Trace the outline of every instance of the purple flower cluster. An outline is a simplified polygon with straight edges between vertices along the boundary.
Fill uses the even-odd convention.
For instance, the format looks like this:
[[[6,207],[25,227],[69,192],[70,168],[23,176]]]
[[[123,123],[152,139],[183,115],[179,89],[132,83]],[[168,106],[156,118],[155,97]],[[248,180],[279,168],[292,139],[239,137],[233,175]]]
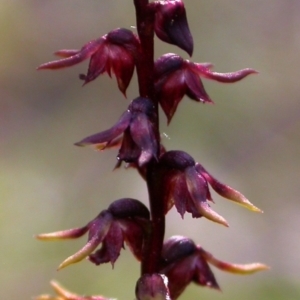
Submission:
[[[141,264],[141,275],[136,284],[136,300],[176,300],[191,282],[216,289],[220,288],[209,264],[227,272],[247,274],[266,269],[265,265],[259,263],[240,265],[220,261],[189,238],[180,236],[164,239],[166,213],[174,206],[182,218],[189,212],[193,218],[204,218],[228,227],[227,221],[212,209],[213,200],[211,189],[221,196],[256,212],[262,211],[252,204],[239,192],[227,185],[220,182],[188,154],[183,151],[167,151],[161,142],[160,137],[158,108],[159,104],[170,123],[180,102],[185,96],[197,102],[206,103],[213,102],[205,90],[202,80],[204,78],[226,83],[233,83],[258,72],[252,69],[244,69],[229,73],[219,73],[212,71],[212,63],[197,63],[184,59],[177,54],[169,53],[154,60],[154,33],[162,41],[177,46],[192,56],[193,50],[193,39],[189,28],[184,3],[180,0],[166,0],[162,1],[134,0],[137,20],[137,35],[128,29],[118,28],[99,38],[87,43],[79,50],[60,50],[55,53],[60,59],[40,65],[37,69],[60,69],[75,65],[89,58],[89,66],[86,74],[78,76],[86,84],[105,73],[116,78],[119,90],[126,96],[126,92],[136,68],[139,85],[139,93],[114,125],[108,129],[89,136],[76,143],[77,146],[92,146],[99,150],[118,147],[117,168],[124,162],[136,169],[145,181],[148,189],[149,209],[139,200],[128,198],[116,200],[106,209],[102,210],[95,218],[82,227],[51,233],[37,235],[40,240],[74,239],[87,234],[87,242],[81,249],[62,262],[59,269],[87,258],[91,262],[97,265],[109,262],[114,265],[125,245],[130,249],[134,256]],[[58,297],[43,295],[36,299],[83,300],[108,300],[101,296],[79,296],[68,291],[55,282],[51,283]]]

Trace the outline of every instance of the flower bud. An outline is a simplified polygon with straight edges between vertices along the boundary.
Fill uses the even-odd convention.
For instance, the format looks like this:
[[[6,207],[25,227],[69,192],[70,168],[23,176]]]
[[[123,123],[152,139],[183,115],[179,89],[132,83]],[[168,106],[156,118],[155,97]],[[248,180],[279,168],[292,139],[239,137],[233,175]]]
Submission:
[[[141,277],[138,281],[136,287],[136,300],[171,300],[170,296],[169,295],[168,285],[168,281],[167,277],[161,274],[146,274]]]
[[[184,50],[191,56],[193,52],[193,39],[189,29],[184,3],[180,0],[167,0],[163,1],[158,1],[154,2],[156,11],[155,18],[154,28],[156,35],[163,41],[175,45]]]

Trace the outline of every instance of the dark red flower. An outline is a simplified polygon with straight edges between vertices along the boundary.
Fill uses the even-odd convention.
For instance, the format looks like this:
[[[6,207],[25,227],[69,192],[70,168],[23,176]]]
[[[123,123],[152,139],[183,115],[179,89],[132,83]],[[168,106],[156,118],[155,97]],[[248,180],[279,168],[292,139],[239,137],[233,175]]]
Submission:
[[[243,206],[253,211],[260,212],[262,211],[252,204],[239,192],[224,184],[219,182],[188,154],[182,151],[168,151],[161,156],[159,163],[163,180],[163,185],[166,187],[164,193],[164,203],[166,212],[174,205],[182,217],[184,216],[185,212],[191,213],[194,218],[204,217],[212,221],[228,226],[228,224],[224,218],[212,210],[208,202],[209,201],[213,201],[209,189],[209,184],[218,194]]]
[[[177,299],[184,290],[191,282],[216,289],[220,289],[215,277],[206,261],[199,252],[197,247],[191,239],[179,236],[174,236],[167,240],[164,244],[162,252],[162,267],[160,271],[168,277],[168,285],[171,297],[173,300]]]
[[[54,53],[63,58],[61,59],[43,64],[38,67],[38,70],[47,69],[59,69],[72,66],[90,58],[90,61],[88,71],[86,75],[80,75],[80,79],[84,80],[85,84],[95,79],[100,75],[106,72],[111,76],[113,72],[116,77],[120,91],[125,95],[126,90],[131,80],[133,74],[136,58],[138,52],[139,42],[138,37],[129,30],[121,28],[118,28],[98,39],[90,41],[79,50],[60,50]]]
[[[209,263],[221,270],[236,274],[249,274],[268,269],[266,265],[260,263],[240,264],[234,264],[221,261],[216,258],[210,253],[206,251],[200,246],[195,244],[191,239],[180,236],[173,236],[163,244],[161,267],[160,272],[166,275],[168,279],[168,285],[171,297],[174,300],[178,298],[179,296],[190,283],[193,282],[199,285],[221,290],[208,264]]]
[[[257,73],[254,69],[245,69],[229,73],[219,73],[211,71],[212,64],[206,63],[194,63],[188,60],[185,60],[178,55],[170,53],[162,56],[155,63],[155,84],[156,94],[169,122],[170,122],[176,110],[179,103],[185,95],[196,101],[204,103],[212,103],[212,101],[206,92],[200,77],[203,77],[221,82],[232,83],[240,80],[247,76],[247,75]]]
[[[137,259],[141,261],[142,253],[142,248],[144,241],[144,233],[148,224],[150,214],[146,206],[137,200],[128,198],[124,198],[113,202],[107,209],[103,211],[94,219],[84,226],[80,228],[71,229],[52,233],[38,235],[37,238],[43,240],[72,239],[80,237],[88,231],[88,241],[84,247],[73,255],[69,257],[59,265],[59,269],[63,268],[69,265],[80,261],[87,257],[97,265],[104,263],[109,262],[113,265],[119,256],[122,247],[124,249],[124,240]],[[100,244],[102,244],[100,249],[93,253]]]
[[[154,156],[156,159],[157,153],[158,143],[156,139],[151,121],[151,119],[155,113],[154,107],[151,101],[146,98],[138,97],[132,101],[128,108],[128,109],[114,126],[107,130],[88,137],[75,144],[79,146],[96,145],[98,149],[102,150],[111,144],[114,144],[116,140],[118,140],[120,135],[123,134],[122,143],[119,151],[118,158],[120,161],[124,161],[128,163],[137,163],[141,166],[147,162]]]
[[[191,56],[193,52],[193,39],[189,29],[184,3],[180,0],[167,0],[163,1],[156,1],[152,3],[155,7],[155,18],[154,29],[157,36],[163,41],[168,43],[173,44],[184,50]]]

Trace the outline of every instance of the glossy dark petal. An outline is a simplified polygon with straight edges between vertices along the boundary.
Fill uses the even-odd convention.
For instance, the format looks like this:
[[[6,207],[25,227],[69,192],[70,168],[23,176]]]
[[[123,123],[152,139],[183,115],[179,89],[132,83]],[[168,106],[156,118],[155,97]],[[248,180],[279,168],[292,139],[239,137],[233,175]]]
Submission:
[[[183,151],[173,150],[172,151],[168,151],[161,156],[160,161],[161,166],[167,167],[167,168],[179,170],[183,171],[188,167],[196,165],[194,160],[190,155]]]
[[[137,217],[146,219],[150,219],[150,213],[148,209],[144,204],[139,201],[135,199],[128,198],[124,198],[115,201],[108,207],[108,211],[115,217],[118,218],[130,218]]]
[[[112,44],[115,44],[124,47],[128,50],[129,50],[133,53],[135,53],[136,52],[139,45],[139,41],[137,35],[136,35],[130,30],[123,28],[119,28],[109,32],[106,37],[107,41],[108,41]]]
[[[116,138],[125,131],[129,124],[131,119],[131,113],[127,110],[121,117],[117,123],[111,128],[107,130],[101,132],[90,136],[76,143],[75,145],[79,146],[83,146],[97,144],[106,144]]]
[[[164,243],[162,253],[162,257],[164,264],[169,264],[181,259],[182,259],[193,254],[197,251],[197,247],[194,242],[190,239],[186,237],[180,236],[173,236],[170,238]]]

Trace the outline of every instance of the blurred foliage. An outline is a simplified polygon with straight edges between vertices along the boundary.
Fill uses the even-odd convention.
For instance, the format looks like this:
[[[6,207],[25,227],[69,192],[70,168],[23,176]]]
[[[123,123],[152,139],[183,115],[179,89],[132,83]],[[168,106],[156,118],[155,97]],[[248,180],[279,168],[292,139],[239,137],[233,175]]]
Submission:
[[[0,162],[1,166],[0,181],[0,224],[1,244],[0,299],[29,299],[33,296],[51,290],[47,283],[54,278],[76,293],[98,294],[125,299],[133,299],[135,282],[140,268],[128,251],[124,251],[112,272],[110,264],[97,268],[86,261],[57,273],[55,269],[61,261],[84,244],[84,240],[59,243],[41,243],[32,238],[33,234],[83,225],[113,200],[123,197],[134,197],[147,203],[145,184],[132,169],[112,172],[115,161],[115,151],[100,153],[75,147],[71,145],[85,136],[107,128],[121,115],[130,100],[137,95],[137,85],[132,81],[126,99],[118,92],[116,82],[104,76],[82,88],[77,74],[85,72],[86,62],[72,69],[56,72],[35,72],[39,64],[53,59],[52,52],[62,48],[76,48],[116,27],[130,28],[134,23],[134,11],[131,1],[112,0],[108,1],[57,0],[53,1],[32,0],[24,1],[2,0],[0,8],[1,61],[0,66]],[[216,105],[202,105],[184,98],[169,128],[163,116],[161,122],[165,135],[164,142],[168,149],[185,150],[221,180],[240,190],[255,204],[265,211],[264,215],[251,213],[222,200],[215,195],[215,209],[229,221],[230,228],[226,229],[205,220],[192,220],[187,216],[183,222],[174,210],[168,217],[167,237],[174,234],[187,235],[221,259],[238,263],[260,261],[273,267],[270,271],[248,277],[233,276],[215,271],[224,292],[220,293],[194,286],[187,289],[182,299],[279,299],[292,300],[300,299],[299,279],[300,259],[299,219],[298,215],[300,187],[299,180],[300,144],[299,58],[300,44],[300,2],[296,0],[241,0],[207,1],[185,0],[186,8],[195,42],[193,61],[212,61],[216,71],[224,72],[250,67],[260,70],[260,75],[250,77],[232,86],[204,81],[205,86]],[[186,57],[184,53],[157,40],[156,56],[169,52],[176,52]]]

